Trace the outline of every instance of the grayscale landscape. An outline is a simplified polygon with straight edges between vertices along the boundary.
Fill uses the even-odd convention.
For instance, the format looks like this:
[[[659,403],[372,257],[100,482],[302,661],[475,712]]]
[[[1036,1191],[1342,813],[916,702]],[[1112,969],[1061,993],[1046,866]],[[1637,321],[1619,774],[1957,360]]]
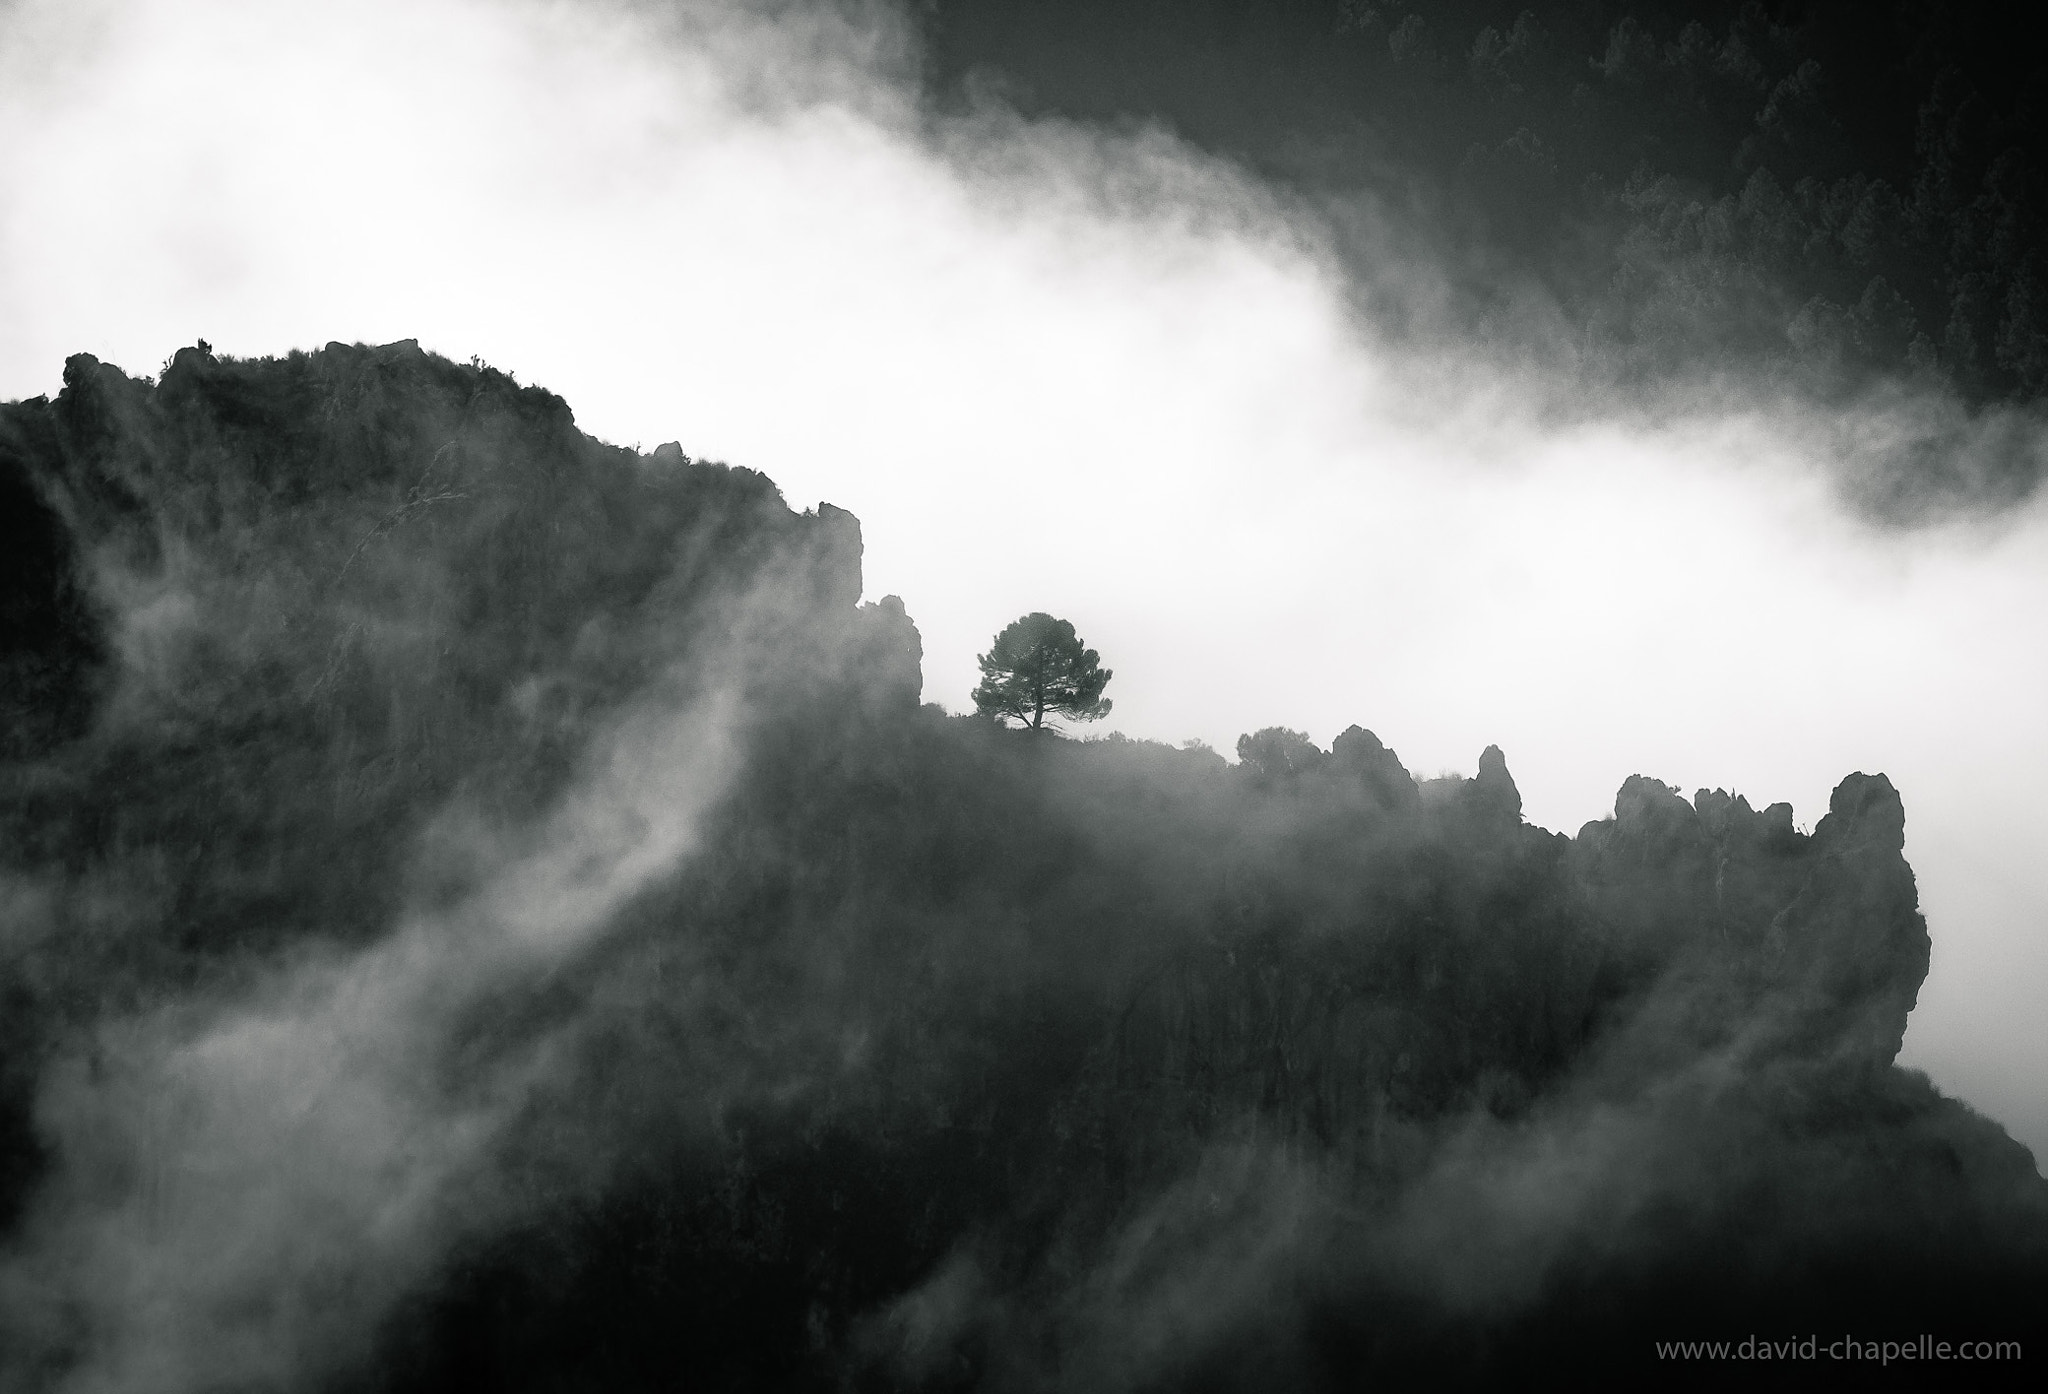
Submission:
[[[1605,1372],[1681,1385],[2019,1381],[2048,1279],[2048,812],[2048,230],[2039,57],[2015,22],[1926,4],[1380,4],[1367,0],[573,0],[13,0],[0,6],[0,1334],[0,1388],[34,1394],[640,1390],[1315,1391],[1578,1386]]]

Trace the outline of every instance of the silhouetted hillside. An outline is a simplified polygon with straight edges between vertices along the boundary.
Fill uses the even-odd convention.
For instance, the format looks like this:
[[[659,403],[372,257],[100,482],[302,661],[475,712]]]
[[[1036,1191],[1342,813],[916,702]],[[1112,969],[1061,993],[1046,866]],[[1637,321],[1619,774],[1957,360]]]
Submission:
[[[1280,728],[1247,735],[1236,766],[1205,749],[1040,736],[920,705],[919,638],[899,600],[861,605],[859,523],[828,504],[798,515],[754,472],[591,442],[557,397],[402,344],[238,362],[184,349],[153,383],[74,357],[60,397],[0,407],[7,738],[1,799],[0,1371],[20,1389],[1353,1388],[1374,1377],[1514,1387],[1592,1365],[1653,1365],[1651,1340],[1795,1332],[2018,1338],[2048,1277],[2048,1186],[2004,1132],[1892,1063],[1930,954],[1890,782],[1852,773],[1810,835],[1786,807],[1629,779],[1611,817],[1567,837],[1528,825],[1503,753],[1489,747],[1474,778],[1416,781],[1374,734],[1353,726],[1326,751]]]

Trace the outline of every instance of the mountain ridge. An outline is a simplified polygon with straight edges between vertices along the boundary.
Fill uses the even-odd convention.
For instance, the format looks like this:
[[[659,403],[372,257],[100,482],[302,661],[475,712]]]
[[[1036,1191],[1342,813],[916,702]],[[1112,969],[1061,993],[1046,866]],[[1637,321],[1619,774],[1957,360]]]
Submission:
[[[1363,726],[1322,749],[1279,727],[1246,736],[1243,761],[1141,741],[1048,739],[922,705],[921,641],[900,599],[862,605],[860,521],[827,503],[801,515],[757,472],[592,442],[559,397],[403,343],[243,361],[182,349],[153,384],[77,355],[59,397],[0,406],[0,496],[11,499],[0,824],[8,914],[0,1123],[0,1323],[24,1389],[153,1367],[185,1381],[358,1389],[658,1385],[684,1371],[803,1387],[1342,1387],[1361,1370],[1505,1384],[1530,1362],[1648,1363],[1650,1334],[1768,1322],[2020,1324],[2048,1257],[2048,1193],[2025,1149],[1894,1059],[1931,952],[1903,842],[1904,801],[1882,773],[1846,776],[1812,834],[1734,794],[1628,779],[1610,817],[1568,836],[1527,825],[1504,754],[1489,746],[1474,778],[1419,781]],[[309,1099],[358,1099],[372,1121],[312,1171],[253,1139],[329,1122]],[[333,1071],[328,1094],[242,1046],[255,1024]],[[122,1273],[202,1273],[187,1286],[94,1282],[88,1256]],[[392,1187],[432,1200],[410,1223],[370,1224]],[[21,1295],[38,1282],[74,1305],[64,1323]],[[182,1099],[166,1122],[132,1100]]]

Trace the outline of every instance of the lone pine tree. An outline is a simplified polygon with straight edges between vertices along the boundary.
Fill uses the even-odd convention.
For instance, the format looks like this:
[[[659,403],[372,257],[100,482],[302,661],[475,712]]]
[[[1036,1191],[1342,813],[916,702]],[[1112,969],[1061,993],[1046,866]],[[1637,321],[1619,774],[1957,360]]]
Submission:
[[[1079,720],[1095,720],[1108,713],[1112,704],[1100,695],[1113,674],[1099,666],[1099,653],[1084,646],[1071,623],[1039,611],[1020,618],[997,635],[990,651],[977,657],[983,677],[972,695],[979,714],[1013,718],[1032,729],[1042,729],[1047,715],[1062,715]]]

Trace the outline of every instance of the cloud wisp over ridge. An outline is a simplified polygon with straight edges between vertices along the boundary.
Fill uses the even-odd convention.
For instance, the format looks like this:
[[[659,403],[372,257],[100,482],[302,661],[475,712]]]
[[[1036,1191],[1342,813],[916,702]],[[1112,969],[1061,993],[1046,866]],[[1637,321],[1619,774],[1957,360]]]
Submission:
[[[479,852],[481,884],[454,906],[414,912],[369,948],[295,955],[219,1002],[189,1001],[96,1025],[88,1055],[67,1061],[44,1085],[37,1115],[60,1183],[40,1194],[0,1275],[15,1338],[60,1347],[76,1327],[93,1355],[70,1387],[115,1390],[213,1387],[222,1383],[301,1388],[335,1366],[359,1360],[383,1315],[469,1233],[515,1218],[521,1202],[497,1183],[498,1158],[561,1048],[545,1033],[483,1056],[462,1050],[459,1032],[491,1001],[571,964],[632,896],[688,856],[700,820],[732,777],[735,697],[710,693],[684,706],[649,705],[596,741],[588,771],[517,854]]]

